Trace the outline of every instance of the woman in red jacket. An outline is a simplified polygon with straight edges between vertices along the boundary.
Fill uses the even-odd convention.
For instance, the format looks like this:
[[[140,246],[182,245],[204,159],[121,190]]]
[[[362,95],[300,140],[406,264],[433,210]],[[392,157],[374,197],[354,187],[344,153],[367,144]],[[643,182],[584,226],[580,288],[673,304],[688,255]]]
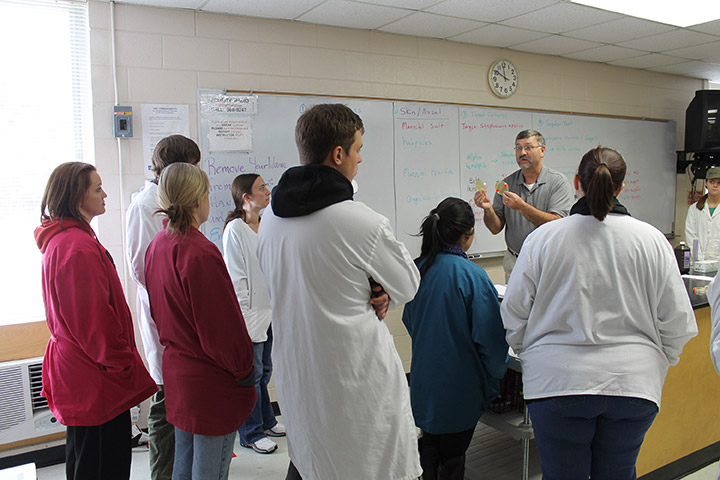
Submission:
[[[218,248],[197,229],[209,216],[209,179],[204,171],[188,163],[175,163],[165,168],[159,180],[158,195],[160,210],[167,218],[164,229],[156,235],[147,250],[145,260],[145,275],[152,317],[157,325],[161,344],[165,347],[162,363],[167,420],[175,426],[175,460],[173,470],[173,480],[227,479],[236,431],[250,415],[256,400],[255,384],[253,374],[253,349],[228,271]]]
[[[112,258],[98,240],[89,223],[96,216],[105,213],[105,196],[100,178],[94,166],[79,161],[60,164],[51,174],[41,202],[41,226],[35,230],[35,239],[42,253],[42,283],[47,322],[51,335],[43,361],[43,393],[55,417],[67,427],[66,450],[66,476],[72,480],[95,479],[126,480],[130,477],[131,454],[131,423],[129,409],[152,395],[157,390],[154,382],[146,370],[136,348],[132,320]]]

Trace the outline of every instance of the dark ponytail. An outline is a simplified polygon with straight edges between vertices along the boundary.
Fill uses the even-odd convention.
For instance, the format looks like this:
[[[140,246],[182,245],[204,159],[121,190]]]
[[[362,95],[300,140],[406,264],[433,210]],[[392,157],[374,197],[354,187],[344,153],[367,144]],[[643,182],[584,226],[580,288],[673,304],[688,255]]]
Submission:
[[[229,212],[226,218],[224,228],[233,220],[239,218],[245,221],[245,212],[243,208],[244,202],[244,194],[252,194],[252,187],[255,181],[260,175],[252,173],[238,175],[233,181],[231,188],[232,197],[235,205],[235,209]]]
[[[708,193],[705,193],[696,203],[696,207],[698,210],[702,210],[705,206],[708,197]]]
[[[589,151],[583,156],[578,169],[579,180],[585,195],[587,203],[592,215],[602,222],[607,215],[612,210],[615,194],[622,185],[626,172],[626,165],[624,160],[618,152],[612,149],[599,147]]]
[[[417,265],[424,260],[420,270],[422,277],[432,265],[437,255],[443,247],[448,247],[458,245],[463,235],[472,233],[475,223],[474,215],[469,203],[459,198],[449,197],[444,200],[435,208],[431,210],[429,214],[422,222],[420,232],[422,236],[421,254],[415,261]]]

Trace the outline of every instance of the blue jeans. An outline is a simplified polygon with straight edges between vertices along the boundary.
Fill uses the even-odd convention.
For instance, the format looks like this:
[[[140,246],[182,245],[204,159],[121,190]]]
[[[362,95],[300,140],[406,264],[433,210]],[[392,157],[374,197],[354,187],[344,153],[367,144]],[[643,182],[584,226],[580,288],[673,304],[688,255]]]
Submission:
[[[208,436],[189,433],[175,427],[175,456],[172,480],[227,480],[229,475],[229,468],[232,457],[236,431],[224,436]]]
[[[528,405],[540,457],[543,480],[586,480],[591,477],[595,480],[635,480],[636,476],[635,464],[645,435],[658,412],[657,405],[650,401],[638,398],[596,395],[574,395],[547,398],[529,401]]]
[[[264,431],[273,428],[277,423],[267,389],[272,373],[272,364],[271,355],[273,340],[272,330],[270,326],[267,332],[267,341],[259,343],[253,343],[253,348],[254,356],[253,365],[256,382],[257,401],[253,410],[248,418],[238,429],[238,437],[241,444],[249,445],[266,436]]]

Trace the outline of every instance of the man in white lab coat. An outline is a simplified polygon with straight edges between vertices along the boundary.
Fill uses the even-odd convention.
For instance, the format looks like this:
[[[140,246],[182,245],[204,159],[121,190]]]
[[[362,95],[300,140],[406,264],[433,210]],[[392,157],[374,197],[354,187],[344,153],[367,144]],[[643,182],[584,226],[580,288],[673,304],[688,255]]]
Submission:
[[[162,227],[161,217],[154,215],[159,207],[157,197],[157,181],[163,169],[173,163],[180,162],[196,164],[200,161],[201,155],[199,148],[194,141],[181,135],[172,135],[159,141],[153,152],[152,167],[155,178],[151,181],[146,181],[143,189],[135,194],[126,214],[126,254],[130,273],[137,286],[137,314],[148,370],[158,386],[158,392],[152,396],[148,420],[149,434],[149,460],[152,480],[170,480],[172,476],[174,456],[174,426],[166,422],[164,384],[162,370],[162,357],[164,348],[160,343],[157,328],[151,315],[148,295],[145,285],[145,254],[149,244]]]
[[[405,246],[394,238],[388,219],[353,199],[352,180],[357,172],[364,129],[361,119],[345,105],[316,105],[298,118],[296,138],[302,166],[287,170],[272,193],[272,203],[265,213],[259,227],[258,258],[271,294],[275,340],[273,359],[278,400],[287,429],[290,464],[288,478],[310,480],[344,479],[411,480],[421,475],[415,429],[404,370],[387,325],[381,320],[388,305],[392,308],[413,299],[421,278]],[[370,289],[378,283],[384,290],[378,294]]]

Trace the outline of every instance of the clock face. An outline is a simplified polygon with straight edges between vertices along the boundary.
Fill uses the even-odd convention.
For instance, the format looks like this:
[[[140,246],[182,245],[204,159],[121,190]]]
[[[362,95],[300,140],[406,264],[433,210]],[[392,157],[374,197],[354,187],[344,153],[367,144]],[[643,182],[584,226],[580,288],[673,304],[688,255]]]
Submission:
[[[507,60],[498,60],[492,64],[488,73],[488,79],[490,87],[494,94],[501,97],[508,97],[515,93],[518,83],[518,75],[515,66]]]

